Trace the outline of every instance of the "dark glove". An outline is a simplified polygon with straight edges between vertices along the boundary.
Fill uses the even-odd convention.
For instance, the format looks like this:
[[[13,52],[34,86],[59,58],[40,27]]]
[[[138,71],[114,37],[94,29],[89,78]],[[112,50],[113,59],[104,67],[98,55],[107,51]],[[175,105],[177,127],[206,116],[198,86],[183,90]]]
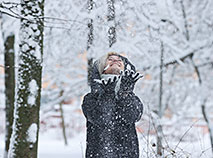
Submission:
[[[112,80],[110,77],[108,81],[106,81],[102,80],[102,86],[105,92],[109,94],[114,93],[115,93],[115,85],[116,87],[118,77],[115,76]]]
[[[122,72],[121,79],[120,91],[124,92],[125,91],[133,91],[135,83],[141,78],[144,77],[137,72],[136,74],[134,71],[125,70],[125,72]]]

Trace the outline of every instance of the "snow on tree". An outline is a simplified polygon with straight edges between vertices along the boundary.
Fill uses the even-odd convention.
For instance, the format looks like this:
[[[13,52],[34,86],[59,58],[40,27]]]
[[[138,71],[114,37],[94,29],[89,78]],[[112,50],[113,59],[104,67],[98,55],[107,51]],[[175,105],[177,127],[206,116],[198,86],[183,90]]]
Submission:
[[[19,26],[19,24],[17,20],[6,14],[5,16],[4,12],[1,16],[1,28],[2,42],[0,42],[1,43],[5,46],[1,46],[2,50],[2,54],[4,54],[4,69],[5,75],[4,73],[5,83],[5,90],[4,88],[5,96],[5,146],[4,157],[6,158],[8,153],[10,141],[10,138],[12,133],[13,117],[14,110],[15,90],[15,80],[16,58],[17,50],[16,52],[17,44],[16,46],[17,42],[18,31],[17,26]],[[18,8],[14,0],[14,2],[10,1],[10,3],[3,3],[2,7],[6,10],[6,8]]]
[[[190,55],[195,54],[193,57],[196,64],[200,65],[211,62],[210,54],[212,38],[208,35],[212,33],[211,28],[211,14],[206,14],[209,10],[211,3],[200,2],[196,1],[186,2],[174,1],[164,1],[160,7],[155,2],[150,0],[133,2],[124,0],[120,1],[115,1],[114,7],[115,9],[117,42],[113,44],[111,48],[108,48],[108,41],[106,40],[108,28],[108,22],[107,18],[108,12],[108,7],[106,1],[95,1],[92,12],[88,15],[87,8],[87,2],[79,1],[66,2],[60,4],[66,8],[73,8],[72,14],[69,9],[61,11],[49,13],[62,19],[75,19],[68,22],[72,24],[71,30],[56,30],[53,25],[51,34],[54,38],[48,37],[51,45],[47,50],[54,50],[54,53],[63,54],[65,55],[65,62],[61,61],[60,70],[72,74],[72,78],[69,84],[79,83],[75,86],[86,83],[82,80],[75,82],[75,74],[73,77],[73,71],[85,77],[87,77],[83,69],[79,69],[78,65],[82,63],[85,67],[85,61],[73,60],[72,56],[76,57],[76,52],[82,52],[86,49],[88,28],[86,19],[93,18],[93,44],[85,55],[96,59],[106,52],[111,51],[124,52],[136,65],[140,72],[144,73],[145,77],[143,81],[139,81],[138,86],[143,86],[143,89],[136,89],[150,105],[151,110],[155,112],[158,104],[158,95],[156,95],[159,86],[160,48],[160,41],[164,42],[164,95],[162,100],[164,107],[164,115],[167,109],[177,118],[175,122],[184,119],[185,111],[189,105],[195,105],[197,101],[189,98],[193,98],[198,94],[193,90],[197,85],[193,67],[190,61]],[[57,72],[55,68],[55,59],[52,63],[49,59],[49,65],[53,75]],[[189,41],[187,41],[186,34],[188,27]],[[87,89],[81,89],[81,95]],[[184,21],[187,17],[187,28]],[[183,6],[187,12],[183,14]],[[69,70],[65,69],[67,66],[71,68]],[[202,19],[199,18],[201,12],[202,14]],[[50,58],[53,53],[48,53]],[[66,79],[59,77],[62,81]],[[164,10],[167,12],[160,14]],[[77,91],[72,91],[73,95]],[[74,41],[71,38],[76,37]],[[204,51],[205,54],[199,53]],[[57,59],[58,55],[53,58]],[[169,123],[173,122],[168,119]],[[63,37],[59,36],[63,33]],[[69,79],[65,81],[69,83]],[[63,26],[68,26],[67,23]],[[63,46],[63,49],[58,49]],[[183,81],[183,76],[186,77]],[[189,87],[184,86],[189,84]]]
[[[164,66],[165,64],[164,73],[164,87],[163,94],[164,116],[168,110],[173,115],[172,120],[169,118],[165,118],[159,120],[156,116],[156,122],[167,125],[171,123],[173,126],[174,131],[166,132],[167,134],[173,133],[174,135],[176,129],[179,129],[181,123],[186,124],[186,118],[194,117],[198,119],[202,116],[199,111],[200,107],[199,100],[204,100],[200,98],[198,100],[196,95],[200,95],[198,85],[199,78],[196,73],[194,65],[199,67],[203,64],[207,66],[203,69],[202,73],[210,73],[208,68],[211,64],[211,49],[212,37],[208,35],[213,33],[209,24],[207,24],[208,19],[211,17],[210,14],[205,14],[212,4],[210,5],[209,1],[202,2],[194,1],[187,2],[183,1],[163,1],[160,6],[153,3],[146,2],[142,7],[138,3],[136,11],[141,11],[141,15],[137,12],[139,20],[143,21],[147,24],[147,28],[150,32],[146,37],[151,37],[152,41],[150,42],[160,45],[156,41],[163,40],[165,53],[164,58]],[[150,98],[147,96],[154,96],[148,101],[154,113],[157,109],[157,98],[156,91],[159,85],[157,81],[159,74],[158,74],[160,65],[159,61],[155,61],[161,57],[159,57],[160,51],[157,53],[148,53],[151,59],[149,64],[144,67],[142,63],[141,66],[144,70],[148,80],[144,82],[143,86],[146,90],[143,98]],[[147,45],[145,50],[149,50]],[[160,14],[159,10],[164,12]],[[203,19],[199,19],[201,15]],[[192,64],[194,60],[196,64]],[[209,86],[209,90],[212,91],[212,90]],[[185,121],[180,122],[180,120],[185,120]],[[165,13],[169,11],[169,14]],[[143,61],[147,63],[147,60]],[[173,122],[177,120],[177,123]],[[156,9],[158,7],[161,9]],[[196,117],[195,115],[199,113]],[[167,141],[165,137],[165,141]]]
[[[44,4],[44,0],[35,1],[21,0],[21,17],[20,30],[19,59],[18,70],[17,93],[15,104],[13,128],[8,156],[9,158],[22,157],[32,157],[36,158],[37,156],[38,135],[39,129],[39,115],[40,103],[41,81],[42,66],[43,44],[43,26]]]
[[[138,123],[138,128],[144,129],[145,135],[149,139],[149,128],[146,127],[152,126],[150,130],[155,130],[153,126],[162,125],[163,137],[162,145],[167,152],[171,153],[172,149],[178,150],[179,148],[166,143],[168,141],[173,143],[183,139],[193,141],[197,139],[194,132],[190,130],[184,138],[180,138],[190,125],[205,124],[201,110],[201,106],[206,97],[207,91],[209,92],[208,99],[206,103],[206,109],[207,116],[211,117],[212,107],[212,65],[213,57],[211,53],[213,40],[212,22],[213,12],[212,10],[213,2],[208,0],[201,1],[197,0],[191,1],[176,0],[151,1],[153,0],[135,1],[131,1],[123,0],[115,1],[111,10],[115,10],[111,16],[115,19],[111,21],[108,20],[110,8],[109,7],[110,1],[74,0],[60,1],[50,0],[46,1],[45,18],[45,34],[43,83],[47,85],[43,87],[42,99],[43,103],[42,108],[42,112],[53,110],[63,101],[67,101],[74,98],[80,102],[82,95],[88,91],[87,80],[87,75],[88,59],[92,59],[91,63],[98,58],[107,52],[112,51],[121,52],[127,56],[136,66],[139,72],[144,73],[144,79],[137,83],[136,90],[145,103],[146,108],[142,121]],[[160,58],[161,42],[163,42],[164,50],[163,78],[162,101],[162,117],[160,120],[158,114],[160,79]],[[116,26],[116,42],[109,48],[108,34],[109,26]],[[80,109],[80,103],[71,108],[72,120],[79,120],[78,125],[83,125],[81,115],[73,112]],[[71,118],[64,109],[65,121]],[[88,43],[88,38],[93,37],[92,43]],[[89,19],[92,19],[92,25],[88,25]],[[202,79],[203,85],[198,84],[200,79]],[[75,131],[69,132],[73,129],[68,129],[68,134]],[[90,31],[92,36],[88,36],[88,31]],[[59,96],[62,90],[64,95]],[[145,150],[145,146],[143,146],[141,151]],[[89,14],[88,7],[92,10]],[[145,144],[150,142],[146,139]],[[153,120],[153,124],[151,125],[151,119]],[[141,155],[145,156],[144,151]]]
[[[116,33],[115,18],[115,7],[114,5],[115,1],[113,0],[107,0],[108,9],[108,13],[107,17],[109,24],[110,22],[108,32],[109,48],[110,47],[116,42]]]

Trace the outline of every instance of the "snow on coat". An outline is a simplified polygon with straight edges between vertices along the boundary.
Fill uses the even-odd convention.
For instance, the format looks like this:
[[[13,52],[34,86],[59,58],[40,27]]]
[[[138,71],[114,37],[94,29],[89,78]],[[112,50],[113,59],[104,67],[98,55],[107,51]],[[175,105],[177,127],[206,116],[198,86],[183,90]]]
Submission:
[[[127,92],[120,92],[118,99],[115,95],[115,93],[105,93],[101,85],[94,81],[94,79],[100,79],[100,73],[99,75],[97,64],[94,64],[93,68],[93,72],[91,76],[93,82],[91,84],[91,92],[85,95],[82,106],[83,112],[87,120],[87,135],[86,154],[86,158],[139,158],[139,147],[135,124],[141,117],[143,110],[143,105],[138,97],[133,93],[133,89]],[[122,60],[123,60],[125,65],[125,70],[129,66],[135,73],[135,68],[126,58],[121,56]]]

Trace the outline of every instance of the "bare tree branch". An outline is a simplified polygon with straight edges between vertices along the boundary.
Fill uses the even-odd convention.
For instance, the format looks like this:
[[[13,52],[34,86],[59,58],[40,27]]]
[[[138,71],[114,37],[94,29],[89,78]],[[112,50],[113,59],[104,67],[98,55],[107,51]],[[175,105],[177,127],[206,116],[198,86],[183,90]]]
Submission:
[[[195,49],[192,51],[188,53],[187,53],[181,57],[177,60],[178,59],[172,60],[170,61],[165,63],[164,66],[165,67],[170,66],[168,65],[178,64],[178,60],[182,61],[183,63],[185,59],[189,58],[195,54],[202,50],[210,45],[212,45],[213,43],[213,42],[212,40],[210,44],[206,44],[202,46],[199,46],[201,47]],[[159,63],[158,65],[145,67],[144,66],[143,71],[151,69],[155,69],[161,66],[160,65]]]

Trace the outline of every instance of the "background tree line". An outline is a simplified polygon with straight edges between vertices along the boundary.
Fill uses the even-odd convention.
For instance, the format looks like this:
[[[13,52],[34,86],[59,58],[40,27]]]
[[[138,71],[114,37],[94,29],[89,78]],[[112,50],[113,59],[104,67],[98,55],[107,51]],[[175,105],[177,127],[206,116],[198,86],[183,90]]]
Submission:
[[[138,127],[143,129],[147,127],[143,133],[148,137],[151,130],[156,130],[157,148],[156,154],[161,155],[167,149],[178,150],[177,146],[171,146],[166,142],[173,139],[182,140],[182,136],[189,126],[193,125],[198,121],[205,121],[208,127],[211,144],[213,144],[211,123],[212,103],[212,81],[213,75],[212,71],[213,63],[212,49],[213,41],[213,24],[212,13],[213,2],[209,0],[202,1],[164,0],[160,2],[151,0],[131,2],[127,0],[86,1],[80,0],[59,1],[53,0],[33,1],[23,0],[19,1],[2,1],[0,5],[1,17],[2,50],[5,62],[1,66],[5,71],[5,94],[6,126],[6,146],[5,153],[12,157],[18,157],[27,153],[32,154],[26,157],[37,157],[37,149],[39,126],[39,110],[44,111],[48,108],[53,110],[54,105],[59,104],[65,143],[67,143],[66,137],[66,120],[63,109],[63,104],[71,98],[78,98],[80,105],[80,99],[88,90],[87,81],[93,61],[105,53],[111,51],[121,52],[125,54],[133,61],[140,72],[144,74],[144,79],[138,83],[136,91],[145,103],[145,114]],[[42,83],[47,83],[45,87],[41,92]],[[187,118],[197,118],[195,122]],[[189,134],[194,138],[193,132]],[[148,158],[154,153],[150,152]],[[173,126],[168,130],[168,125]],[[73,113],[73,119],[77,118]],[[40,98],[43,104],[40,105]],[[180,128],[179,132],[174,131]],[[153,123],[149,123],[151,118]]]

